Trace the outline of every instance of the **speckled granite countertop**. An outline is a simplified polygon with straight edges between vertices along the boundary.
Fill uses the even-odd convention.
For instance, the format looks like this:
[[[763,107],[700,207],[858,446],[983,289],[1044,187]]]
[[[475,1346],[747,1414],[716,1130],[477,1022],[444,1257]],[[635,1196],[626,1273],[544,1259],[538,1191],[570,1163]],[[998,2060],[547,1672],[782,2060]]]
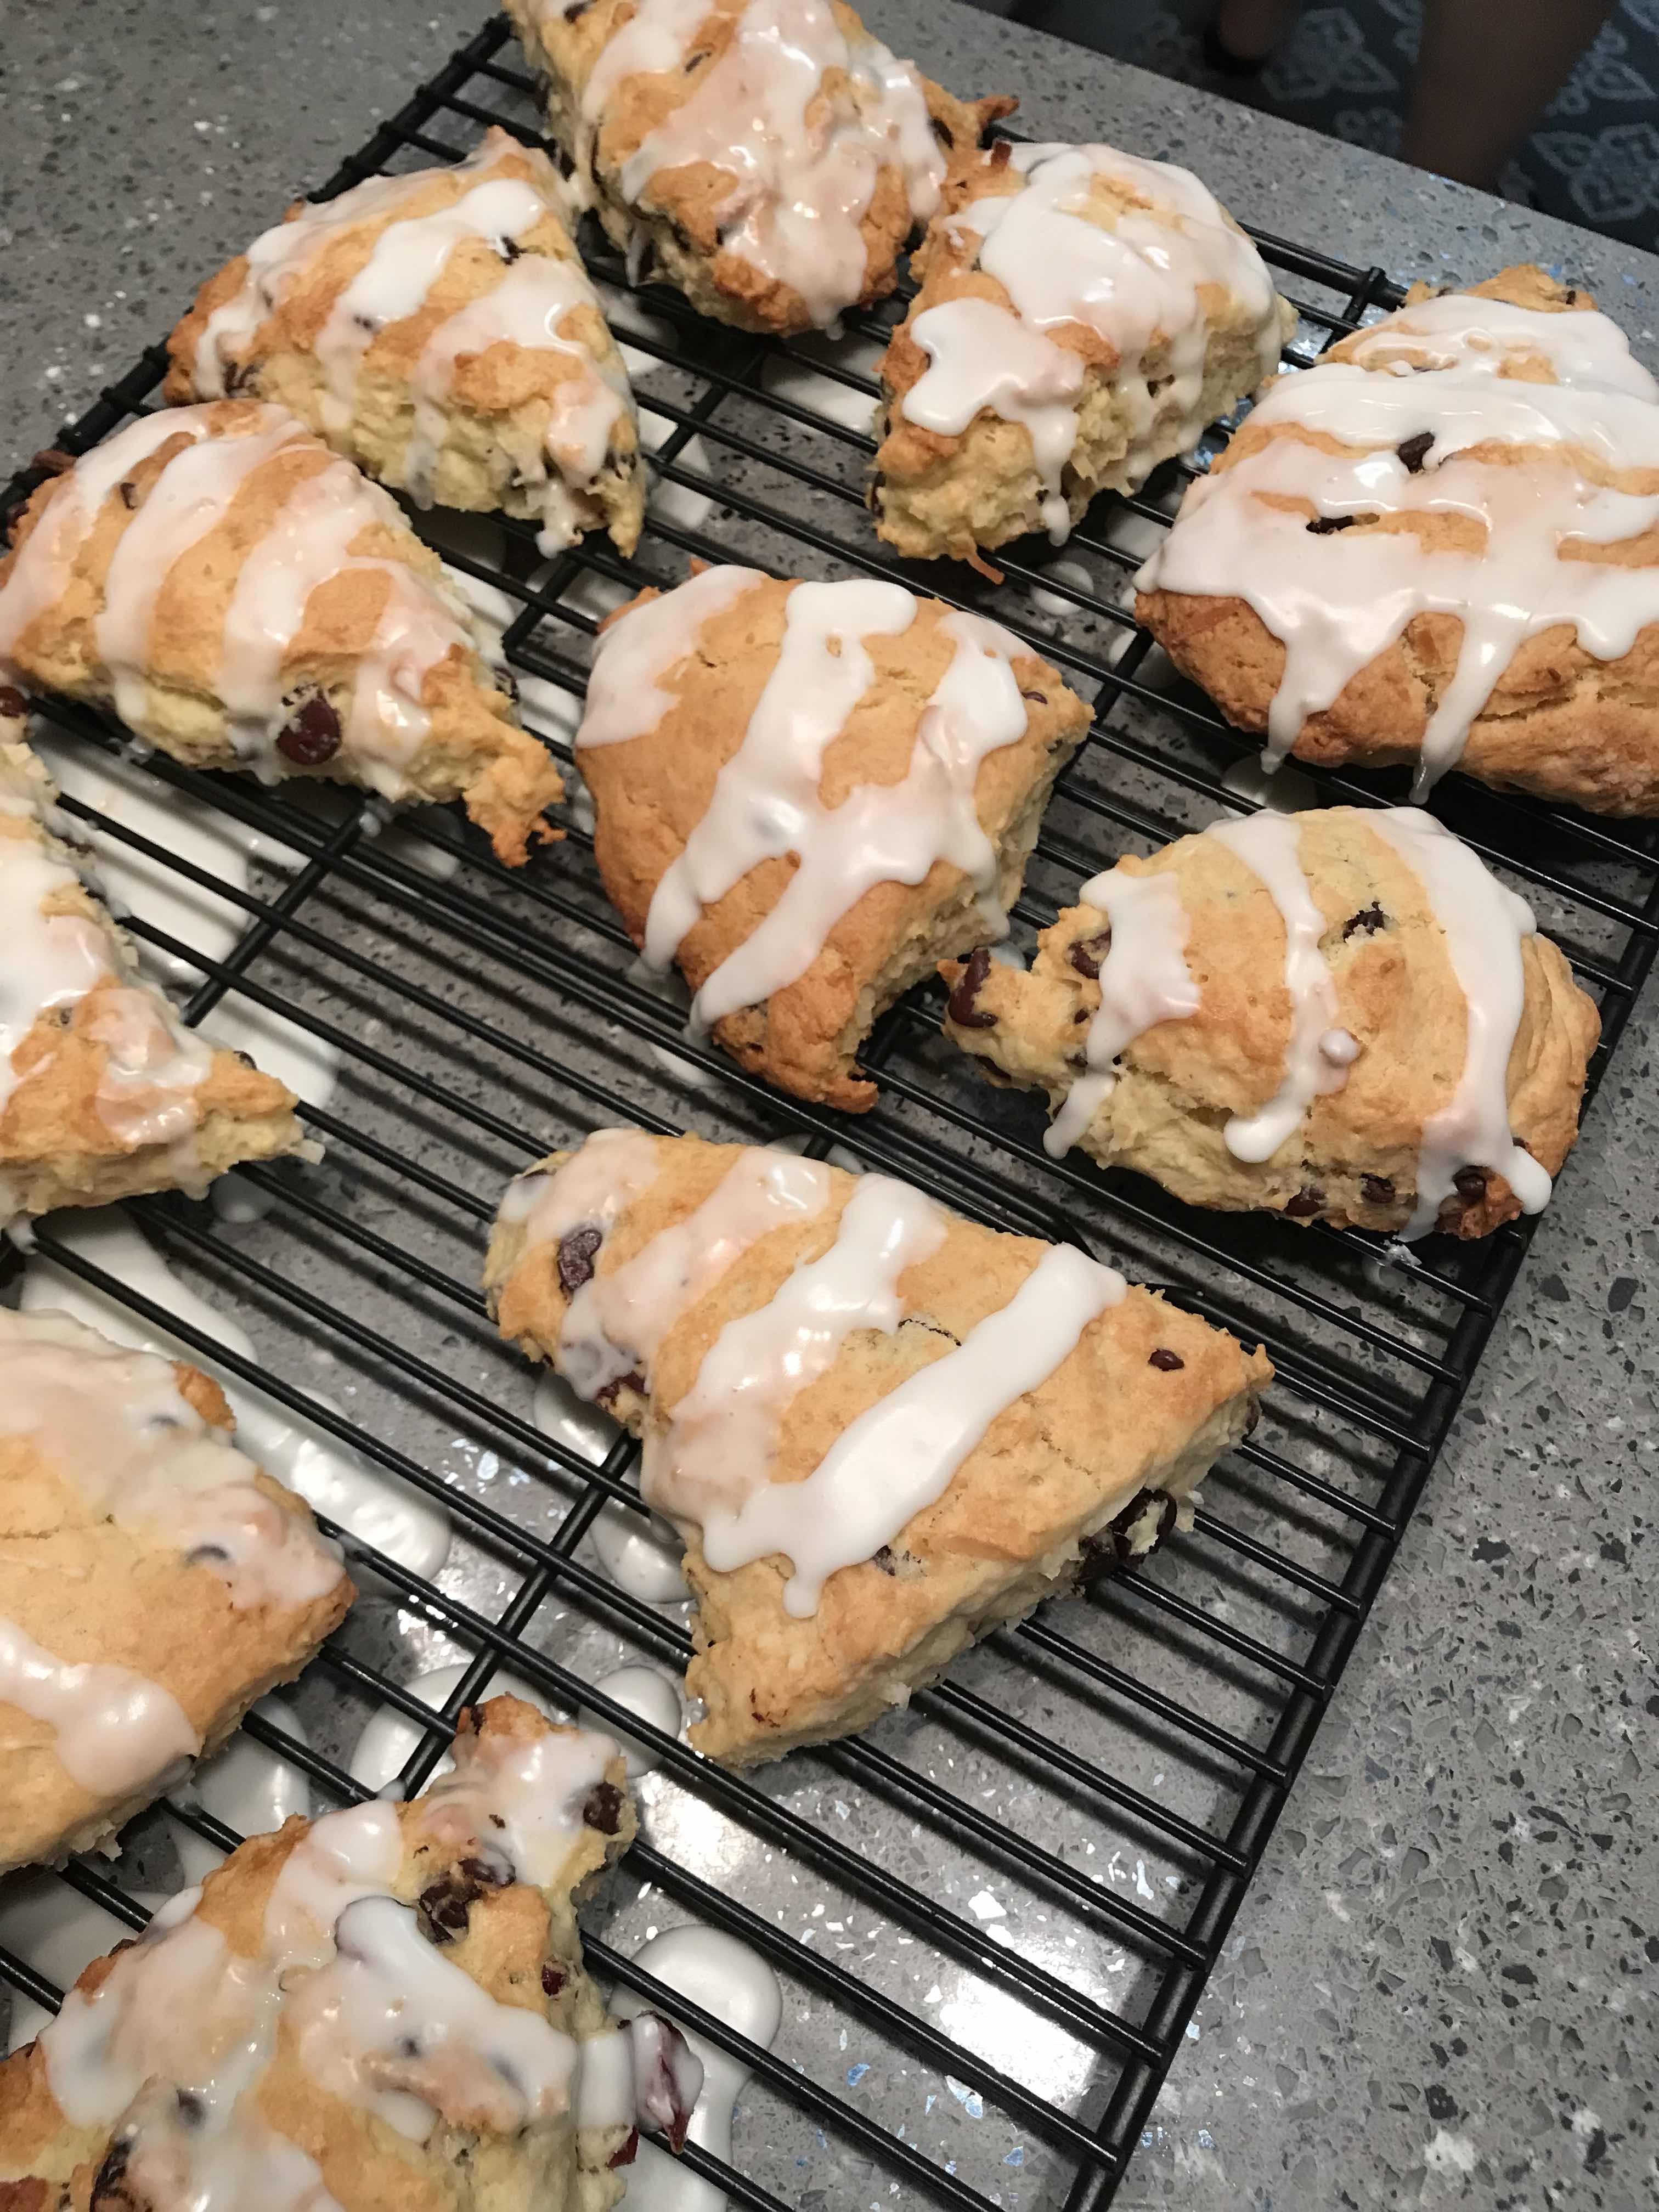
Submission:
[[[1236,1928],[1119,2203],[1193,2211],[1446,2204],[1634,2212],[1656,2190],[1654,1961],[1659,1955],[1654,1585],[1644,1489],[1656,1459],[1658,1090],[1653,994],[1632,1024],[1472,1396]],[[364,136],[479,20],[476,1],[301,1],[183,12],[164,0],[18,0],[6,22],[0,211],[0,448],[9,471],[165,329],[196,282]],[[1025,128],[1104,138],[1196,167],[1240,216],[1300,241],[1404,276],[1476,276],[1516,258],[1554,260],[1589,283],[1659,367],[1659,260],[939,0],[872,0],[865,12],[893,44],[963,91],[1021,88]]]

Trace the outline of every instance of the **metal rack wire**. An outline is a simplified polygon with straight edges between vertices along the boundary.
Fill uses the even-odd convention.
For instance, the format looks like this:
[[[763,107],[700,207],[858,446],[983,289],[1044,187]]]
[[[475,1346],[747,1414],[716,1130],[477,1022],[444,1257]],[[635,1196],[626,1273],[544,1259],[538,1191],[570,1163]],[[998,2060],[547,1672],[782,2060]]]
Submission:
[[[341,1055],[341,1091],[306,1118],[330,1150],[321,1171],[247,1170],[272,1210],[251,1227],[173,1200],[135,1209],[178,1271],[259,1322],[262,1356],[245,1359],[118,1282],[42,1224],[41,1251],[449,1512],[457,1540],[433,1581],[350,1538],[373,1589],[311,1674],[307,1742],[254,1717],[250,1733],[308,1776],[321,1805],[362,1796],[346,1760],[367,1717],[390,1710],[420,1732],[402,1781],[417,1789],[441,1755],[453,1715],[506,1665],[558,1705],[629,1729],[657,1755],[639,1844],[586,1918],[595,1971],[656,1998],[754,2071],[732,2167],[693,2148],[687,2160],[738,2204],[1104,2205],[1111,2197],[1527,1248],[1524,1224],[1468,1249],[1436,1240],[1392,1261],[1364,1235],[1193,1212],[1139,1179],[1046,1158],[1032,1103],[986,1090],[939,1038],[937,996],[920,992],[886,1017],[865,1057],[883,1092],[870,1116],[843,1118],[778,1097],[683,1036],[678,1011],[636,975],[574,810],[567,841],[514,876],[448,819],[384,837],[361,801],[337,811],[154,760],[153,777],[298,856],[289,874],[231,884],[93,805],[69,802],[97,831],[240,915],[234,950],[216,959],[137,917],[137,938],[199,977],[186,1016],[200,1022],[226,1000],[280,1015]],[[716,1771],[595,1688],[617,1652],[678,1668],[689,1647],[683,1612],[630,1596],[592,1546],[599,1516],[640,1511],[623,1437],[596,1459],[529,1417],[530,1380],[493,1340],[476,1285],[481,1245],[503,1177],[552,1146],[613,1119],[848,1150],[998,1225],[1075,1239],[1272,1352],[1280,1376],[1263,1426],[1212,1478],[1194,1529],[1143,1571],[1000,1634],[869,1735],[747,1778]],[[1173,465],[1134,500],[1100,501],[1060,558],[1016,548],[995,594],[961,568],[897,568],[860,512],[871,356],[893,311],[854,318],[840,342],[775,344],[710,326],[671,295],[629,295],[614,256],[592,240],[634,356],[658,487],[637,560],[592,540],[544,563],[528,526],[424,517],[458,573],[501,595],[506,657],[556,726],[580,693],[597,619],[632,589],[733,555],[789,574],[880,574],[992,611],[1097,699],[1094,732],[1051,808],[1017,919],[1029,933],[1101,866],[1251,803],[1237,773],[1249,750],[1167,666],[1124,608],[1127,581],[1183,482]],[[1451,781],[1437,810],[1536,905],[1604,1011],[1597,1084],[1652,960],[1659,919],[1656,838]],[[536,137],[535,91],[499,21],[483,30],[323,188],[465,151],[488,122]],[[687,1918],[730,1932],[772,1964],[787,1993],[780,2046],[767,2052],[651,1980],[631,1954],[651,1927]],[[1261,246],[1302,313],[1291,365],[1401,296],[1386,278],[1267,238]],[[61,441],[78,453],[153,403],[164,359],[155,348]],[[142,1836],[117,1871],[77,1861],[63,1878],[136,1928]],[[100,718],[47,701],[51,725],[96,755],[124,743]],[[407,1686],[437,1651],[466,1662],[441,1712]],[[1319,797],[1375,804],[1391,780],[1321,774]],[[24,1960],[0,1949],[0,1974],[40,2004],[59,1993]],[[233,1833],[182,1799],[170,1810],[222,1850]],[[346,1413],[315,1393],[319,1353],[354,1401]]]

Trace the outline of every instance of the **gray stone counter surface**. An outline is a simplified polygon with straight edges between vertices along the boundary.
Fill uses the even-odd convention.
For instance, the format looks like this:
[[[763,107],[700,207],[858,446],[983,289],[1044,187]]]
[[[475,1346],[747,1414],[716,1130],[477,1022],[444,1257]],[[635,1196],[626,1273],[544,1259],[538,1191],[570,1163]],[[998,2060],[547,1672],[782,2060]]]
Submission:
[[[1655,1002],[1650,994],[1595,1109],[1462,1419],[1227,1948],[1119,2203],[1204,2212],[1271,2205],[1308,2212],[1416,2204],[1632,2209],[1656,2202],[1654,2013],[1659,1921],[1652,1508],[1659,1255]],[[3,49],[6,123],[0,145],[0,458],[9,471],[166,329],[198,280],[334,166],[480,20],[477,0],[356,0],[180,8],[169,0],[10,0]],[[1514,258],[1551,260],[1588,283],[1659,367],[1659,260],[940,0],[871,0],[874,26],[959,92],[1018,88],[1025,129],[1108,140],[1197,167],[1241,218],[1400,276],[1477,277]]]

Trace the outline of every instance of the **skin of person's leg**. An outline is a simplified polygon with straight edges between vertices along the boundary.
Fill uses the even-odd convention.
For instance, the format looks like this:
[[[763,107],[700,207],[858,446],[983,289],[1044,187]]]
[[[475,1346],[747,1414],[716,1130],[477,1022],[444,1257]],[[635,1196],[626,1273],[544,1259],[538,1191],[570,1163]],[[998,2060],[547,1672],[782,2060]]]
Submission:
[[[1214,30],[1224,49],[1240,59],[1257,60],[1271,52],[1300,11],[1303,0],[1222,0],[1214,19]]]
[[[1617,0],[1425,0],[1423,35],[1401,155],[1408,162],[1456,180],[1492,189],[1505,163],[1516,150],[1615,7]]]

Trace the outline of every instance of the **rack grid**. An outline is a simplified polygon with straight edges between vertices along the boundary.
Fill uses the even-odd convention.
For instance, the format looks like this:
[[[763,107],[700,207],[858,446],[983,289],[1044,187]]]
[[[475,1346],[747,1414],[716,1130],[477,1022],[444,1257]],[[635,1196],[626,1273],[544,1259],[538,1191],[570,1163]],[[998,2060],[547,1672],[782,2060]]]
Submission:
[[[339,1060],[338,1088],[304,1109],[323,1167],[244,1170],[241,1217],[164,1199],[131,1210],[182,1280],[256,1327],[259,1350],[244,1357],[41,1224],[39,1253],[450,1517],[449,1556],[430,1577],[338,1528],[368,1593],[300,1689],[297,1728],[251,1717],[253,1741],[305,1777],[318,1808],[362,1796],[353,1747],[377,1714],[407,1724],[402,1787],[418,1789],[441,1756],[453,1715],[502,1673],[649,1746],[639,1843],[584,1915],[594,1971],[655,2001],[751,2070],[731,2163],[693,2146],[688,2166],[740,2205],[1103,2206],[1110,2200],[1528,1247],[1527,1223],[1467,1249],[1436,1237],[1407,1255],[1354,1232],[1194,1212],[1138,1178],[1047,1158],[1033,1102],[986,1088],[939,1037],[939,993],[918,991],[884,1018],[865,1059],[882,1092],[867,1117],[839,1116],[775,1094],[683,1035],[680,1006],[642,975],[599,889],[580,799],[564,810],[565,841],[513,874],[454,820],[423,814],[387,835],[372,808],[131,759],[124,732],[72,705],[40,702],[56,753],[125,779],[67,802],[111,860],[163,879],[218,932],[174,934],[135,896],[131,930],[163,974],[188,976],[187,1019],[252,1023]],[[551,1147],[611,1120],[785,1142],[896,1172],[994,1225],[1073,1240],[1272,1352],[1279,1374],[1261,1428],[1215,1472],[1194,1527],[1142,1569],[998,1634],[868,1735],[741,1778],[714,1769],[597,1686],[620,1658],[678,1668],[689,1649],[684,1607],[631,1595],[605,1564],[640,1507],[629,1442],[531,1408],[532,1379],[494,1340],[476,1285],[483,1241],[504,1177]],[[1129,578],[1225,428],[1131,500],[1102,499],[1062,553],[1012,548],[1000,589],[958,567],[900,568],[880,549],[860,508],[874,356],[903,297],[826,341],[768,342],[704,323],[672,294],[635,286],[598,235],[583,240],[630,353],[656,484],[636,559],[592,538],[547,562],[511,520],[414,515],[497,624],[531,717],[566,764],[592,635],[605,612],[643,584],[677,581],[689,558],[743,559],[783,574],[884,575],[994,614],[1095,697],[1094,728],[1051,807],[1015,921],[1023,943],[1100,866],[1259,801],[1247,743],[1173,673],[1127,610]],[[1659,831],[1593,821],[1450,779],[1436,810],[1531,901],[1603,1008],[1597,1085],[1652,961],[1659,924]],[[538,142],[536,91],[500,19],[487,25],[320,190],[325,198],[378,172],[462,155],[489,122]],[[776,2048],[762,2049],[635,1962],[641,1938],[684,1920],[725,1930],[773,1966],[786,2000]],[[1403,296],[1384,275],[1259,237],[1301,320],[1285,356],[1291,368]],[[143,1887],[177,1885],[177,1832],[148,1815],[117,1865],[76,1860],[60,1878],[130,1928],[144,1924]],[[152,404],[166,360],[155,347],[59,442],[76,454]],[[1399,779],[1292,770],[1275,798],[1389,804]],[[121,800],[135,781],[210,831],[177,852]],[[0,1977],[40,2006],[60,1994],[36,1966],[0,1945]],[[238,1838],[186,1794],[167,1812],[220,1850]],[[460,1672],[437,1710],[409,1686],[440,1659]]]

